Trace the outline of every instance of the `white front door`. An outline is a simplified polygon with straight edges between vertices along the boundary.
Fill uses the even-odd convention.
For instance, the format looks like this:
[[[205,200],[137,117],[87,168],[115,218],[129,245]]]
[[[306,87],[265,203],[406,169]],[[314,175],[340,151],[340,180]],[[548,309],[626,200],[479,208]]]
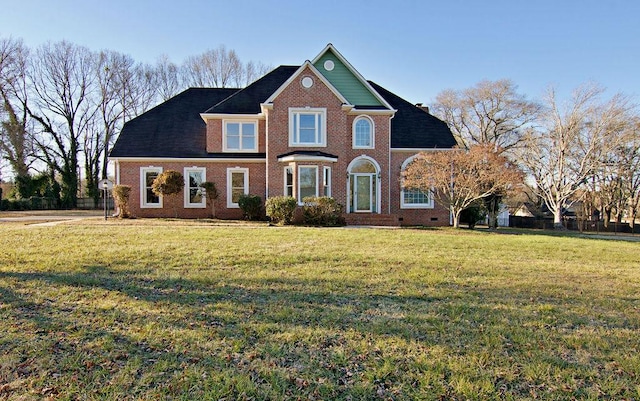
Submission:
[[[354,174],[354,183],[353,210],[356,212],[373,212],[372,208],[373,204],[372,200],[373,194],[373,185],[372,185],[374,174]]]

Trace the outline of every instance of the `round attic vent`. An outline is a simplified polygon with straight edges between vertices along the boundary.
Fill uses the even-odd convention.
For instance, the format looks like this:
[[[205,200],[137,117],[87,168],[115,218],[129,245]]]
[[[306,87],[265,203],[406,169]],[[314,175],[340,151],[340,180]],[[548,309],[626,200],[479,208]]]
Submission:
[[[313,79],[310,77],[304,77],[301,82],[303,87],[307,88],[311,88],[313,85]]]
[[[333,61],[331,60],[326,60],[324,63],[324,68],[328,71],[332,71],[334,69],[335,65]]]

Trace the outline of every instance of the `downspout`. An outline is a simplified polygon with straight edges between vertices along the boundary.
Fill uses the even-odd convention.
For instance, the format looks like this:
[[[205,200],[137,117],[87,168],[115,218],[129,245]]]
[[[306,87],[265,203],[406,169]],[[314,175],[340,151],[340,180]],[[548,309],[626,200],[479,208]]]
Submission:
[[[389,126],[388,133],[389,131],[388,150],[388,201],[387,199],[388,206],[388,210],[387,214],[391,214],[391,170],[392,172],[391,165],[392,156],[391,153],[391,121],[394,117],[395,115],[395,111],[394,113],[389,119]]]

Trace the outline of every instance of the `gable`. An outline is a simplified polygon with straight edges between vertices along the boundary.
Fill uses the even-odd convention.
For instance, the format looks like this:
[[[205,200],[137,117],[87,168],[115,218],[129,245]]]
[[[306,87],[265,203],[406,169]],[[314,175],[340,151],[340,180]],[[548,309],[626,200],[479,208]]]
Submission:
[[[361,80],[351,66],[329,45],[325,51],[317,58],[313,62],[314,67],[346,98],[350,104],[358,107],[362,106],[386,108],[386,106],[372,91],[365,81]]]

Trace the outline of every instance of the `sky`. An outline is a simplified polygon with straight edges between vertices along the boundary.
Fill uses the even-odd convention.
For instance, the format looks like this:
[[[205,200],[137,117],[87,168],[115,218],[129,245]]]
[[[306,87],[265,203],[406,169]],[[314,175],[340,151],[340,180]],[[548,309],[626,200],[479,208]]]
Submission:
[[[152,63],[163,53],[178,65],[186,58],[223,45],[236,51],[242,61],[258,61],[271,66],[297,65],[314,58],[330,42],[364,76],[413,103],[432,103],[438,93],[446,89],[466,89],[483,80],[511,79],[529,99],[541,99],[548,86],[554,86],[559,96],[568,99],[572,90],[588,82],[598,83],[607,89],[607,96],[621,91],[637,100],[640,93],[640,0],[484,0],[405,0],[352,0],[299,1],[279,0],[172,0],[55,0],[0,0],[0,37],[22,38],[27,46],[35,48],[45,43],[66,40],[96,51],[106,49],[128,54],[138,61]]]

